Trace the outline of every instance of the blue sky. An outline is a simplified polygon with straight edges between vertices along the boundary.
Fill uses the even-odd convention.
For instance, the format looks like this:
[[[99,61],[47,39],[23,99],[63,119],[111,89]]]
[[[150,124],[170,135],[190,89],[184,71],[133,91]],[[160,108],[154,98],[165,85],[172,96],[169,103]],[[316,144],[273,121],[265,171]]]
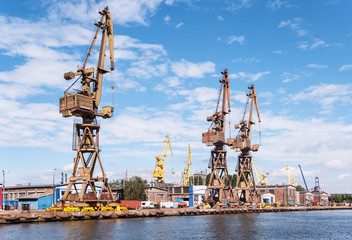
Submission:
[[[129,176],[138,175],[149,180],[165,135],[169,134],[174,153],[174,157],[168,156],[166,162],[166,179],[170,182],[179,182],[181,172],[186,165],[188,143],[192,149],[192,173],[207,169],[211,149],[201,143],[201,134],[209,128],[206,118],[214,112],[219,88],[220,72],[226,67],[230,75],[231,99],[231,113],[229,117],[232,125],[241,120],[248,85],[255,84],[262,121],[260,126],[262,133],[260,150],[253,155],[261,167],[268,175],[269,184],[287,183],[284,170],[287,163],[291,168],[291,174],[303,184],[298,168],[299,163],[303,168],[309,188],[313,188],[315,176],[320,178],[321,187],[329,193],[352,191],[349,183],[352,179],[351,116],[352,88],[351,78],[352,68],[352,53],[351,2],[346,0],[318,0],[304,1],[282,0],[247,0],[203,1],[191,0],[49,1],[6,1],[0,9],[0,106],[2,123],[0,127],[1,169],[11,170],[6,176],[7,184],[32,184],[51,183],[52,175],[64,172],[70,174],[74,153],[71,149],[73,118],[62,118],[58,111],[58,100],[70,84],[64,80],[63,73],[76,70],[80,64],[94,31],[94,23],[99,17],[97,12],[108,4],[114,22],[115,64],[117,70],[105,77],[101,106],[111,105],[111,84],[115,85],[115,114],[113,119],[100,120],[103,165],[110,179],[123,178],[127,168]],[[234,173],[237,154],[229,149],[228,156],[229,173]],[[257,123],[252,142],[258,142],[259,127]],[[90,65],[96,64],[98,48],[95,48]],[[175,169],[177,175],[171,175],[171,168]],[[231,128],[232,137],[237,133]]]

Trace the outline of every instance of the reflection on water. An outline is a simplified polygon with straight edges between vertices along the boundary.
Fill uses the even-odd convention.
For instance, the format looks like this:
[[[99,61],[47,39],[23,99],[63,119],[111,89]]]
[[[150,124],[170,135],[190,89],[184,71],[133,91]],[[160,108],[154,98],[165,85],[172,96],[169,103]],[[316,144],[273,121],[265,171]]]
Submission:
[[[140,239],[144,240],[153,239],[260,239],[350,239],[352,235],[351,221],[352,215],[352,210],[345,210],[343,211],[290,212],[276,213],[257,213],[198,216],[167,217],[157,218],[110,219],[102,220],[73,221],[59,222],[4,225],[0,225],[0,239]]]

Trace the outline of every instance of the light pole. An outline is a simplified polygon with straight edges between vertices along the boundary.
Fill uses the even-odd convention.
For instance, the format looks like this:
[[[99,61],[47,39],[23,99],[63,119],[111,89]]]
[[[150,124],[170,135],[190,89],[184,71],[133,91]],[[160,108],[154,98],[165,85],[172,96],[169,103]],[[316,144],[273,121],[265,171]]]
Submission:
[[[56,167],[53,171],[53,189],[52,202],[53,207],[55,203],[55,175]]]
[[[3,176],[3,182],[2,186],[3,184],[2,199],[3,203],[2,206],[3,211],[5,208],[5,201],[4,197],[5,183],[5,173],[7,172],[11,172],[8,170],[2,170]],[[8,199],[9,197],[9,192],[8,194]]]

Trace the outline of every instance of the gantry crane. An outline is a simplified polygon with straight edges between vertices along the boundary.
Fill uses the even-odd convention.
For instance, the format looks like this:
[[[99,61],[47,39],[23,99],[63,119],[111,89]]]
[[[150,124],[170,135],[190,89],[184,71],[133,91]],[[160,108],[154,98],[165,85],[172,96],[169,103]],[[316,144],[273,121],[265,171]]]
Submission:
[[[266,178],[268,175],[268,173],[263,173],[263,172],[259,166],[256,160],[254,159],[252,159],[252,162],[253,163],[255,164],[253,166],[253,164],[252,165],[253,168],[257,177],[258,183],[263,186],[264,185],[268,185],[268,180]],[[258,171],[257,170],[258,167]],[[257,172],[259,171],[259,173]]]
[[[259,202],[259,196],[256,190],[255,180],[253,176],[251,151],[257,151],[260,146],[256,144],[251,146],[251,142],[253,119],[253,115],[254,105],[255,105],[259,123],[261,122],[260,117],[258,105],[256,92],[253,84],[249,87],[249,93],[246,95],[248,96],[242,120],[240,123],[235,125],[235,129],[239,129],[236,139],[230,138],[227,141],[228,145],[237,152],[241,152],[238,158],[236,170],[238,176],[237,179],[235,189],[235,193],[236,199],[239,195],[239,201],[244,203],[255,202]],[[249,101],[251,101],[250,105],[249,114],[248,120],[245,120]]]
[[[202,142],[207,144],[207,146],[214,146],[213,151],[212,149],[208,166],[211,170],[210,178],[205,195],[204,201],[213,204],[219,202],[234,202],[234,194],[232,190],[231,182],[228,175],[226,154],[228,153],[224,147],[226,145],[225,136],[225,124],[226,116],[230,110],[230,94],[229,79],[227,69],[220,73],[224,76],[220,81],[221,85],[217,104],[215,112],[212,116],[207,117],[207,121],[212,123],[211,124],[207,132],[202,133]],[[228,185],[224,182],[227,181]]]
[[[106,47],[106,40],[108,39],[109,50],[110,54],[110,70],[114,70],[113,24],[111,18],[108,7],[99,12],[101,18],[99,22],[95,24],[97,27],[94,37],[84,61],[83,66],[78,69],[76,73],[70,72],[64,74],[64,79],[69,80],[78,77],[76,81],[65,91],[64,97],[60,98],[60,112],[64,118],[73,116],[81,118],[83,122],[74,124],[74,129],[73,148],[76,152],[73,169],[66,191],[61,201],[97,202],[102,200],[107,201],[113,201],[113,196],[108,181],[106,173],[105,174],[100,156],[99,141],[99,133],[100,127],[97,123],[96,117],[108,118],[112,118],[113,107],[103,107],[101,112],[98,111],[101,98],[103,77],[104,74],[110,72],[109,70],[104,69],[104,62]],[[87,64],[100,30],[102,30],[100,48],[98,61],[96,69],[93,67],[87,68]],[[68,92],[70,89],[79,79],[82,88],[75,93]],[[101,172],[101,176],[97,176],[94,172],[98,160]],[[96,182],[102,182],[101,192],[97,193]],[[82,184],[80,192],[78,191],[77,184]],[[91,193],[86,193],[90,187]],[[71,193],[72,186],[75,191]]]
[[[294,178],[290,176],[290,171],[288,170],[290,170],[288,165],[286,165],[286,175],[288,178],[289,184],[294,186],[295,188],[298,184],[297,183],[297,180]]]
[[[187,166],[181,174],[182,186],[189,186],[190,174],[191,158],[191,149],[189,144],[188,146],[188,155]]]
[[[152,178],[158,178],[156,179],[157,183],[164,183],[164,179],[165,175],[164,170],[165,161],[167,153],[168,146],[170,147],[171,155],[173,155],[172,149],[169,137],[167,134],[164,139],[162,147],[158,156],[156,156],[156,163],[154,171],[152,174]],[[164,154],[161,156],[164,146],[165,146]]]

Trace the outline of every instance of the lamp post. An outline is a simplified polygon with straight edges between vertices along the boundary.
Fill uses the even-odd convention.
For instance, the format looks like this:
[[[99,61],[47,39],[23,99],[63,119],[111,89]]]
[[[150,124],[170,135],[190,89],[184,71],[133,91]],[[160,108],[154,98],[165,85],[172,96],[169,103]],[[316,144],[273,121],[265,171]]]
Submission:
[[[53,207],[55,203],[55,175],[56,167],[53,171],[53,189],[52,202]]]
[[[5,173],[10,172],[9,170],[2,170],[3,176],[3,182],[2,186],[3,184],[2,199],[3,203],[2,206],[3,211],[5,208],[5,201],[4,197],[5,183]],[[9,192],[8,194],[8,199],[9,197]]]

